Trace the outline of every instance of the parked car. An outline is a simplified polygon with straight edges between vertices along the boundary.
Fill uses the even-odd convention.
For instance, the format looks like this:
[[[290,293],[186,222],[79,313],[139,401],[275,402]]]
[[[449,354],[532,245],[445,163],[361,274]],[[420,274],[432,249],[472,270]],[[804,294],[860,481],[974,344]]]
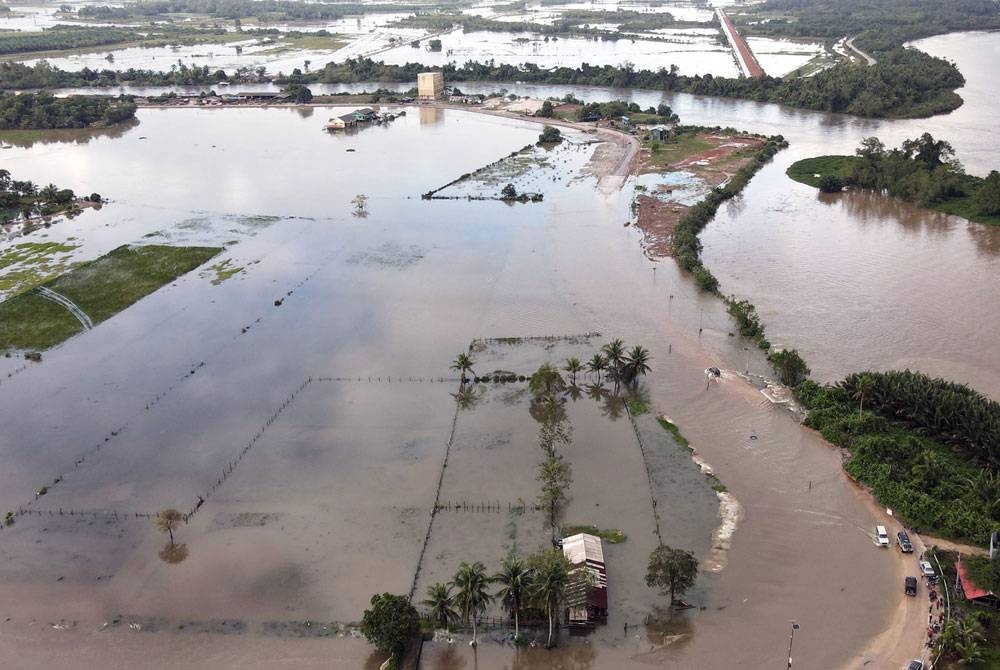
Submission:
[[[913,553],[913,547],[907,534],[904,530],[897,533],[897,542],[901,552],[904,553]]]
[[[906,595],[911,596],[916,596],[917,592],[917,584],[918,586],[917,578],[912,576],[906,576],[904,580],[904,591]]]
[[[925,667],[923,662],[920,660],[914,660],[910,662],[906,670],[924,670]]]
[[[879,525],[875,525],[875,538],[876,542],[879,546],[888,548],[890,545],[889,537],[885,526]]]
[[[919,567],[922,575],[926,578],[933,578],[937,576],[930,562],[925,560],[919,560]]]

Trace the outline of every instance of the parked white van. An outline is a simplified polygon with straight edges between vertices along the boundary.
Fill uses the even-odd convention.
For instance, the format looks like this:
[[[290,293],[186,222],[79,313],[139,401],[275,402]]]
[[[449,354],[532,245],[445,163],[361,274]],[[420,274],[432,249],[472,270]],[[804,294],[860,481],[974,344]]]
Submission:
[[[888,533],[884,525],[875,525],[875,538],[876,542],[879,546],[888,548],[890,545],[890,541]]]

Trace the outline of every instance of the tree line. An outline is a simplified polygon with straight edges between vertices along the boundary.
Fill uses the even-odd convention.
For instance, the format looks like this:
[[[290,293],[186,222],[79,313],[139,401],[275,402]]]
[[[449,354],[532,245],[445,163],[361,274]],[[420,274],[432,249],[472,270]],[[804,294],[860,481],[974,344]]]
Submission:
[[[60,188],[53,184],[40,187],[30,180],[25,181],[14,179],[8,170],[0,168],[0,221],[7,221],[19,216],[28,219],[36,215],[46,216],[65,210],[76,210],[70,213],[79,213],[79,208],[76,204],[76,196],[73,190]],[[91,202],[100,203],[102,199],[99,194],[94,193],[83,199]]]
[[[997,474],[1000,406],[970,388],[908,371],[854,373],[834,386],[822,386],[807,380],[796,389],[797,398],[809,409],[805,424],[820,431],[825,439],[851,452],[844,470],[871,488],[882,504],[890,507],[910,525],[956,539],[970,540],[984,546],[993,531],[1000,529],[1000,478]]]
[[[769,0],[748,14],[735,16],[741,29],[756,35],[770,35],[786,37],[813,37],[830,41],[849,35],[859,35],[855,43],[859,48],[874,53],[888,51],[902,46],[904,42],[933,35],[958,31],[1000,28],[1000,10],[994,0],[881,0],[874,2],[867,0],[839,0],[835,4],[825,0]]]
[[[82,18],[100,20],[119,20],[149,18],[178,13],[205,15],[213,18],[234,19],[257,17],[266,19],[325,20],[339,19],[345,16],[377,12],[412,12],[421,9],[424,5],[406,4],[378,4],[309,2],[305,3],[288,0],[144,0],[119,7],[92,5],[80,7],[76,14]]]
[[[884,55],[875,65],[867,66],[843,63],[806,78],[785,79],[767,76],[760,79],[715,77],[711,75],[680,75],[676,66],[656,70],[636,69],[631,64],[595,66],[584,63],[577,68],[563,67],[544,69],[533,63],[516,65],[469,61],[460,66],[453,63],[434,68],[418,63],[392,65],[362,57],[327,64],[324,68],[294,76],[295,83],[407,82],[415,80],[418,72],[440,70],[448,81],[483,81],[581,85],[621,88],[648,89],[747,99],[762,102],[773,102],[801,108],[871,117],[921,117],[949,111],[961,105],[961,98],[953,91],[964,84],[964,78],[953,64],[914,49],[900,49]]]
[[[110,98],[89,96],[71,96],[64,98],[56,98],[49,93],[29,94],[9,94],[0,92],[0,129],[57,129],[99,127],[108,127],[135,118],[136,106],[131,97]]]

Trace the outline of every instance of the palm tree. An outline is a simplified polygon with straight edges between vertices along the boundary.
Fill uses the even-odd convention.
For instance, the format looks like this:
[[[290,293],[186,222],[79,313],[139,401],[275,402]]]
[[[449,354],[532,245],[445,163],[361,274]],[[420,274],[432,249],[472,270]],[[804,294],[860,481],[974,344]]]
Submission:
[[[466,372],[472,372],[474,375],[473,366],[475,363],[471,356],[465,353],[460,353],[449,368],[453,370],[459,371],[461,376],[461,383],[467,383]]]
[[[442,628],[446,628],[460,617],[454,607],[454,598],[451,593],[451,586],[440,583],[435,583],[427,588],[427,598],[421,601],[421,605],[428,607],[430,618],[435,621],[436,625]]]
[[[162,532],[169,533],[170,545],[174,545],[174,539],[173,532],[179,525],[183,518],[182,513],[174,508],[167,508],[159,512],[155,520],[155,526]]]
[[[501,570],[493,576],[492,581],[500,585],[496,595],[507,611],[513,615],[515,623],[515,639],[519,638],[519,612],[531,583],[532,573],[523,560],[512,554],[501,561]]]
[[[597,384],[601,384],[601,372],[607,368],[607,362],[603,355],[595,353],[587,364],[588,371],[592,372],[597,374]]]
[[[565,598],[565,591],[570,581],[568,561],[560,550],[555,549],[534,554],[529,561],[533,574],[533,579],[531,584],[530,595],[535,604],[545,608],[548,617],[549,630],[546,648],[551,648],[555,619]]]
[[[642,346],[636,344],[628,353],[625,359],[624,370],[624,377],[626,382],[631,383],[636,383],[639,376],[644,376],[652,370],[648,363],[651,359],[649,352]]]
[[[616,376],[616,380],[620,375],[621,367],[625,357],[625,346],[623,340],[616,338],[602,347],[602,351],[606,358],[608,363],[608,367]]]
[[[565,368],[563,369],[571,375],[571,385],[576,386],[576,374],[584,369],[578,358],[571,357],[566,360]]]
[[[864,373],[857,377],[853,398],[860,401],[859,408],[859,418],[863,412],[863,404],[866,397],[870,397],[875,384],[875,380],[870,374]]]
[[[482,563],[477,561],[471,565],[462,561],[451,585],[458,590],[453,599],[455,603],[459,608],[464,622],[471,620],[473,628],[473,646],[478,645],[477,634],[477,618],[486,608],[492,600],[492,596],[487,589],[489,581],[485,567]]]

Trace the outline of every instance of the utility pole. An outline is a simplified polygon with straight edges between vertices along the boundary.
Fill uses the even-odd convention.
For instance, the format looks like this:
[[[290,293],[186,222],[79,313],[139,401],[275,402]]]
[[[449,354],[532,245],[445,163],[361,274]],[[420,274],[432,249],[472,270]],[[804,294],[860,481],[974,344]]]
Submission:
[[[787,670],[791,670],[792,666],[792,647],[794,639],[794,634],[796,630],[800,629],[800,625],[793,620],[789,623],[791,623],[791,632],[790,636],[788,653]]]

